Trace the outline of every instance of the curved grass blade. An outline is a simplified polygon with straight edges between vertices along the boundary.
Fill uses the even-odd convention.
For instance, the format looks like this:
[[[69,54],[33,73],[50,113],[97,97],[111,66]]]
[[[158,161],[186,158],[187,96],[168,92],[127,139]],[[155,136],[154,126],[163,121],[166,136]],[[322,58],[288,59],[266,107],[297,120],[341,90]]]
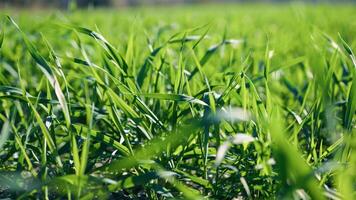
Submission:
[[[356,110],[356,58],[351,48],[341,36],[340,34],[339,36],[342,42],[344,48],[351,60],[354,66],[352,73],[353,78],[351,83],[351,87],[348,96],[346,108],[346,111],[344,115],[343,122],[344,126],[347,130],[351,131],[352,127],[352,120]]]
[[[12,18],[8,16],[8,18],[21,34],[25,43],[27,48],[31,55],[38,65],[40,69],[44,74],[54,89],[59,102],[61,107],[66,121],[67,127],[69,127],[71,123],[70,120],[70,116],[65,97],[60,87],[60,85],[56,77],[51,68],[46,61],[40,54],[33,44],[32,44],[16,23]]]
[[[174,169],[173,171],[178,173],[188,178],[193,182],[205,187],[206,188],[212,188],[212,186],[208,180],[201,178],[197,176],[192,175],[188,173],[178,169]]]
[[[93,138],[93,139],[104,143],[110,145],[111,145],[124,155],[126,156],[130,155],[130,152],[128,148],[119,142],[115,140],[109,136],[102,133],[98,131],[94,130],[89,130],[88,127],[77,124],[73,124],[73,125],[77,131],[77,132],[82,133],[89,133],[91,138],[92,136]],[[86,135],[82,134],[80,136],[85,138],[88,136]]]
[[[109,56],[117,63],[119,67],[121,67],[124,73],[124,75],[127,75],[128,71],[128,66],[122,55],[118,53],[116,49],[105,39],[103,35],[99,34],[99,33],[89,29],[73,25],[69,24],[58,24],[61,26],[66,28],[73,29],[79,32],[89,36],[95,39],[104,43],[103,45],[104,49]]]
[[[204,106],[208,106],[209,105],[200,100],[193,97],[181,94],[166,94],[150,93],[142,94],[144,93],[140,94],[136,94],[139,96],[150,98],[165,100],[175,101],[179,102],[183,102],[194,103],[199,104]]]
[[[97,170],[101,171],[107,171],[118,172],[126,168],[130,168],[136,166],[142,161],[146,161],[150,159],[155,156],[159,155],[166,150],[169,144],[172,149],[182,144],[185,144],[190,135],[194,133],[201,124],[201,121],[194,120],[188,125],[183,126],[178,129],[179,130],[169,134],[168,137],[163,140],[162,138],[156,138],[150,141],[150,143],[143,148],[138,149],[135,153],[136,154],[122,159],[116,160],[107,165],[102,167]]]

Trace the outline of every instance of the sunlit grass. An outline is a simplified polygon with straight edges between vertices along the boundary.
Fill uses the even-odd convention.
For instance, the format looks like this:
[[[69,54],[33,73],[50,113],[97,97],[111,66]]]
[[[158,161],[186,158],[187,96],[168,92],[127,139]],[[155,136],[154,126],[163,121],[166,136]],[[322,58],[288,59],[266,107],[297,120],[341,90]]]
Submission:
[[[355,43],[356,27],[356,8],[351,6],[281,5],[277,6],[257,5],[218,5],[188,7],[77,11],[65,13],[45,11],[35,14],[28,11],[4,11],[0,26],[0,198],[38,199],[114,199],[135,198],[159,199],[172,198],[195,199],[205,198],[220,199],[269,199],[273,198],[298,199],[355,199],[356,159],[355,149],[356,73]]]

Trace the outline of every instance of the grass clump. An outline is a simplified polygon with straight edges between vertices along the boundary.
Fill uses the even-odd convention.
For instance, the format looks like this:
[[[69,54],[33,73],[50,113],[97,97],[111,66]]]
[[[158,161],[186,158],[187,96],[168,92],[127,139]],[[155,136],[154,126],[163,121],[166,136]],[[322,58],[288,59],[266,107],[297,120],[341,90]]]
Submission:
[[[239,6],[197,6],[193,9],[185,7],[148,9],[82,11],[50,14],[46,11],[33,15],[27,11],[19,12],[5,11],[10,17],[3,17],[0,34],[0,126],[0,197],[26,199],[164,199],[168,198],[205,199],[272,199],[276,198],[297,199],[355,199],[355,159],[356,61],[354,52],[356,29],[354,7],[339,6],[288,6],[244,5]]]

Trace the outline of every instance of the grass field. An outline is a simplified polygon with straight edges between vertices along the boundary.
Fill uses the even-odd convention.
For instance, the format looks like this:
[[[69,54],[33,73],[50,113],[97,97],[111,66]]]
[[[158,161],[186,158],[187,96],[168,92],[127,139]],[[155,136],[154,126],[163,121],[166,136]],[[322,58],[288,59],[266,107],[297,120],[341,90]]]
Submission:
[[[131,9],[74,11],[70,12],[27,10],[1,10],[0,40],[0,198],[39,199],[247,199],[356,199],[356,132],[355,125],[356,97],[356,58],[353,52],[356,48],[356,7],[352,5],[216,5],[185,7],[158,7]]]

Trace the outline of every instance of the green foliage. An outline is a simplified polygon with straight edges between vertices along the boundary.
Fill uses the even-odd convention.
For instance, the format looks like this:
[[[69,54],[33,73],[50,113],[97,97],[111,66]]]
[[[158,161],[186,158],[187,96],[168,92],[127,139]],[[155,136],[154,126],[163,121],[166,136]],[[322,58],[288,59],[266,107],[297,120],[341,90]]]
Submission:
[[[2,17],[0,36],[0,198],[41,199],[232,199],[355,199],[356,167],[355,141],[356,81],[355,37],[356,33],[356,22],[355,8],[343,6],[262,5],[220,6],[219,5],[169,8],[142,8],[122,10],[94,10],[55,14],[3,11],[12,17]]]

